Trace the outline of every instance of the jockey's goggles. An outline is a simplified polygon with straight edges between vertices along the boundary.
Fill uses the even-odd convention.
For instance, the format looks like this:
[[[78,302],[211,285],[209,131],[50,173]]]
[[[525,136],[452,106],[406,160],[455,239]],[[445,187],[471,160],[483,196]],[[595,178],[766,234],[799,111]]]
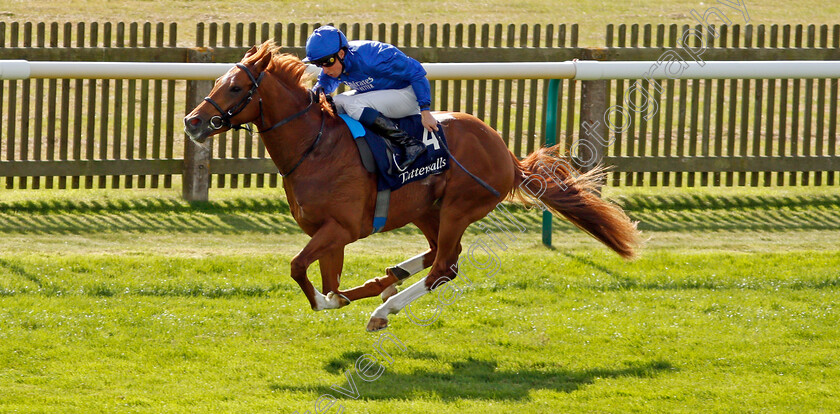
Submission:
[[[313,64],[318,67],[331,67],[339,60],[338,57],[337,53],[311,62]]]

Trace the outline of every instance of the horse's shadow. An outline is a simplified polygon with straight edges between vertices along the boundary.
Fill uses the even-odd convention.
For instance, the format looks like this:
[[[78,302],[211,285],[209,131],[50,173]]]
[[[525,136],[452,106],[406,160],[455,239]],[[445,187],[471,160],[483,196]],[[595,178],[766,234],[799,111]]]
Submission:
[[[327,362],[324,369],[329,373],[343,376],[334,382],[335,388],[325,385],[302,385],[270,384],[272,390],[299,392],[313,392],[319,396],[328,394],[340,399],[346,398],[337,389],[352,389],[345,376],[349,372],[359,393],[358,398],[370,400],[410,399],[422,395],[432,395],[444,401],[469,399],[480,400],[524,400],[529,398],[532,390],[551,390],[570,393],[593,383],[598,379],[629,377],[643,378],[652,377],[668,371],[677,370],[669,362],[660,360],[626,364],[619,367],[575,370],[547,365],[538,368],[519,370],[499,369],[497,362],[469,357],[465,360],[443,363],[435,369],[415,369],[408,373],[395,373],[385,365],[386,369],[379,379],[369,382],[361,380],[353,367],[356,360],[363,352],[347,352]],[[434,362],[439,356],[428,352],[409,352],[394,356],[394,367],[409,359]]]

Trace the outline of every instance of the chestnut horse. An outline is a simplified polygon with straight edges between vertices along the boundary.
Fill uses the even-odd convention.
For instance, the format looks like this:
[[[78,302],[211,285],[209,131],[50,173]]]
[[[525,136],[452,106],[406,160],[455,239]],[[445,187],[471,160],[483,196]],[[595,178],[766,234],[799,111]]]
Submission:
[[[370,332],[386,327],[388,314],[393,314],[437,285],[456,276],[453,270],[461,251],[461,238],[468,226],[488,214],[503,200],[513,197],[527,204],[531,201],[520,194],[523,190],[534,195],[555,214],[560,214],[625,258],[632,258],[640,240],[636,226],[618,206],[602,201],[594,190],[598,174],[574,175],[555,154],[556,148],[542,148],[521,161],[514,156],[496,131],[475,117],[461,113],[437,113],[436,117],[445,132],[451,153],[463,166],[498,192],[495,196],[456,165],[444,172],[406,185],[392,193],[385,231],[399,228],[413,222],[429,242],[429,250],[387,270],[385,276],[366,281],[363,285],[347,290],[339,290],[345,246],[372,233],[376,193],[376,177],[364,168],[355,143],[345,122],[336,115],[323,95],[318,96],[306,89],[312,80],[305,74],[306,66],[295,56],[281,53],[271,41],[249,50],[239,64],[217,80],[208,97],[185,117],[185,131],[193,141],[201,143],[211,136],[250,122],[257,128],[267,150],[283,177],[283,185],[293,218],[312,239],[291,261],[291,276],[301,287],[314,311],[339,308],[355,300],[382,294],[384,302],[373,314],[367,328]],[[317,259],[320,263],[323,294],[315,290],[307,275],[307,268]],[[398,293],[395,285],[409,276],[431,267],[427,278]],[[544,180],[539,186],[527,178],[549,165],[549,173],[560,180]]]

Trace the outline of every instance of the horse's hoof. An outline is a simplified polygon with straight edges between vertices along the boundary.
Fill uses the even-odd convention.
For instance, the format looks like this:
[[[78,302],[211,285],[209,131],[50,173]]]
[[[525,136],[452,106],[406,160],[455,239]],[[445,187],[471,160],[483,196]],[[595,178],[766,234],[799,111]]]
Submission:
[[[375,332],[386,328],[388,324],[388,320],[383,318],[372,317],[369,322],[366,328],[367,332]]]
[[[341,308],[350,304],[352,302],[348,298],[341,294],[337,294],[331,291],[326,296],[328,302],[338,305],[334,309]]]
[[[397,294],[399,292],[398,291],[396,287],[396,283],[389,286],[382,291],[380,295],[382,299],[383,303],[385,302],[391,297]]]

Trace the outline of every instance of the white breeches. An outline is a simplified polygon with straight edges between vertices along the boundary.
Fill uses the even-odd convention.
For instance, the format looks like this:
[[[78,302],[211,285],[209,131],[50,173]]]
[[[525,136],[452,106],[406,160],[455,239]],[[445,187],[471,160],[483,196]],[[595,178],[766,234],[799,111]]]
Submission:
[[[358,120],[361,116],[364,108],[369,107],[378,111],[387,117],[396,119],[421,113],[412,86],[401,89],[382,90],[360,93],[356,93],[356,91],[349,91],[335,96],[334,101],[339,113],[345,113],[354,119]]]

